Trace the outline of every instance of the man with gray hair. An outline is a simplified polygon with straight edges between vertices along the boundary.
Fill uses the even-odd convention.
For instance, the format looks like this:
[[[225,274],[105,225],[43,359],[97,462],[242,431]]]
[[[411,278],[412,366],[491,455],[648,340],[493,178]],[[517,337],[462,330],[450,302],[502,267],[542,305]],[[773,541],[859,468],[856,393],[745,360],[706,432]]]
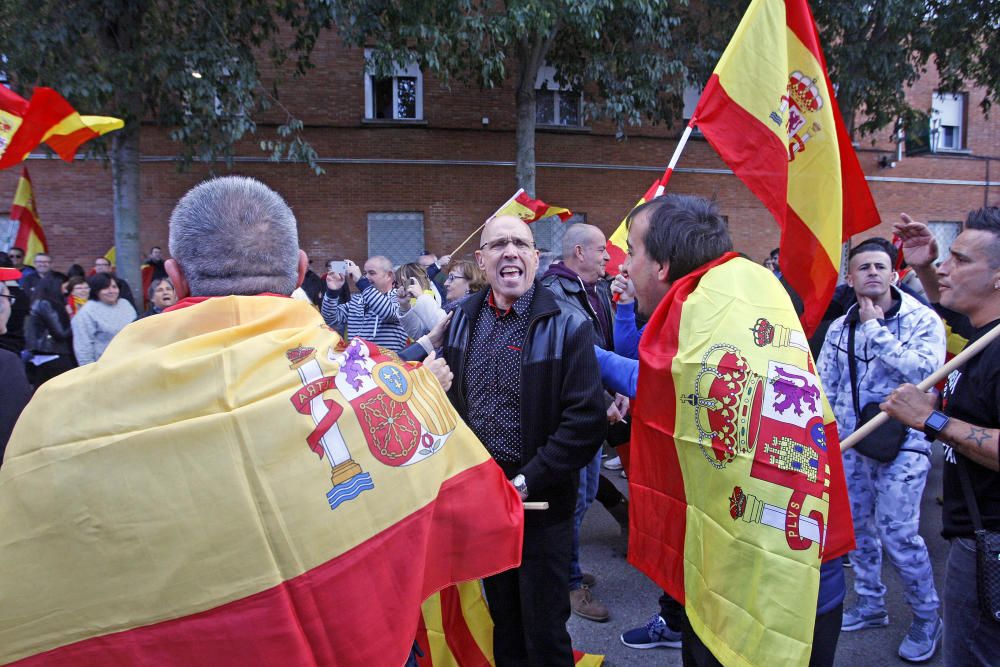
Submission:
[[[0,587],[5,594],[0,630],[0,664],[34,659],[71,663],[213,663],[403,665],[413,648],[422,602],[438,590],[514,568],[519,563],[523,516],[516,491],[447,402],[450,372],[432,353],[421,367],[361,339],[342,341],[310,304],[289,298],[309,265],[298,245],[295,217],[281,197],[256,179],[229,176],[201,183],[183,197],[170,217],[170,258],[164,265],[181,300],[158,315],[125,326],[97,362],[73,370],[38,390],[15,427],[0,476],[0,522],[5,531]],[[54,413],[73,414],[71,428],[49,428]],[[42,580],[51,596],[32,595]],[[15,499],[31,497],[29,512]],[[8,308],[0,303],[0,332]],[[95,403],[92,388],[100,386],[101,400]]]
[[[366,260],[363,277],[360,268],[353,261],[345,260],[346,272],[355,282],[357,291],[347,303],[339,303],[338,295],[345,282],[345,275],[331,271],[326,275],[327,291],[323,298],[321,310],[324,319],[331,328],[343,330],[346,325],[347,336],[359,337],[397,352],[406,346],[408,335],[401,321],[399,303],[394,290],[395,277],[391,261],[387,257],[376,255]]]

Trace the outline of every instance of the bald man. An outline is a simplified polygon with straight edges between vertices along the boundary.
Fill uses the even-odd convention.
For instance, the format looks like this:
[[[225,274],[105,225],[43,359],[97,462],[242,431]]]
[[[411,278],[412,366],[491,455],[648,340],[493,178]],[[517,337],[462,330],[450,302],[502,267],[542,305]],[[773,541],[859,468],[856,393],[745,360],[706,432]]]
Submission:
[[[565,626],[571,609],[567,592],[579,471],[594,457],[603,440],[606,428],[602,387],[593,347],[594,329],[591,321],[576,309],[561,309],[551,292],[537,283],[538,255],[530,228],[516,217],[500,216],[486,223],[475,258],[490,287],[465,299],[455,311],[443,352],[455,375],[448,397],[525,500],[548,502],[548,510],[526,512],[522,567],[483,580],[494,625],[494,649],[497,667],[535,665],[573,666],[570,638]]]

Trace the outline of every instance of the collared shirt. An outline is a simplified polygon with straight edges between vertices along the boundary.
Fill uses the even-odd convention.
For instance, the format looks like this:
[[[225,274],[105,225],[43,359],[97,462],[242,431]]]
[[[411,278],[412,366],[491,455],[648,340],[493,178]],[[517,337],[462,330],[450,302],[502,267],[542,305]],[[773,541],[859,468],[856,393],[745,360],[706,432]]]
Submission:
[[[508,463],[520,463],[522,454],[520,419],[520,371],[522,350],[529,322],[529,309],[533,300],[535,289],[534,284],[504,312],[495,305],[491,289],[486,303],[477,316],[469,346],[462,390],[467,398],[468,412],[467,422],[496,461]]]

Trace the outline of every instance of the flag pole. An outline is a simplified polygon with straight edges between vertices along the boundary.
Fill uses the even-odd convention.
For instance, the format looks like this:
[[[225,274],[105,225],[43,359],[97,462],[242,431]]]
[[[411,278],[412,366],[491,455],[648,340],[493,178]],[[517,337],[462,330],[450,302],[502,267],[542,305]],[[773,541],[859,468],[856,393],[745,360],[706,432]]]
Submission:
[[[981,338],[969,345],[960,353],[916,386],[920,391],[926,392],[976,355],[1000,335],[1000,326],[996,326]],[[886,412],[881,412],[841,442],[841,452],[852,448],[873,431],[890,418]]]
[[[660,186],[657,191],[657,196],[661,195],[670,178],[677,163],[691,135],[696,123],[696,118],[692,117],[686,127],[678,143],[661,180]]]
[[[513,195],[492,214],[478,227],[457,246],[450,254],[451,256],[455,256],[462,247],[478,233],[480,232],[488,221],[494,217],[504,208],[525,191],[523,188],[519,188]]]

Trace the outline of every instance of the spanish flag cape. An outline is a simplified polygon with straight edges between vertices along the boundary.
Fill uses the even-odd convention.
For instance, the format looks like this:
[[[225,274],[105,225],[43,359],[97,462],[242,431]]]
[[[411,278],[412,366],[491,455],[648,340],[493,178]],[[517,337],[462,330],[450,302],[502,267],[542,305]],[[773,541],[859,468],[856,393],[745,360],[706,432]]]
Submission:
[[[630,474],[631,512],[629,560],[684,605],[693,629],[715,656],[726,666],[807,665],[810,656],[821,564],[854,548],[853,532],[835,422],[818,380],[806,339],[786,292],[771,272],[730,252],[675,282],[652,316],[641,339],[637,397],[634,403]]]
[[[346,346],[308,304],[273,296],[210,298],[131,324],[115,338],[99,361],[46,382],[26,409],[14,431],[0,477],[0,663],[43,665],[403,665],[416,635],[423,600],[448,585],[493,574],[519,564],[523,509],[514,491],[478,440],[457,416],[431,373],[357,339]],[[67,422],[54,416],[67,413],[79,416]]]

